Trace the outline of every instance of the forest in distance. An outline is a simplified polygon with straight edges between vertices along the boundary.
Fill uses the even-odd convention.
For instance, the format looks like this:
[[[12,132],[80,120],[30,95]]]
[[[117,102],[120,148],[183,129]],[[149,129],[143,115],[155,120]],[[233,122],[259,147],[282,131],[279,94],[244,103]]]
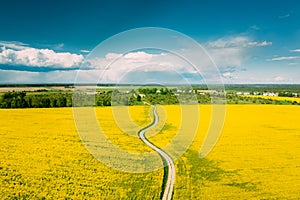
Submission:
[[[108,85],[99,84],[96,88],[88,85],[81,85],[82,89],[78,92],[74,93],[75,85],[61,85],[56,84],[52,85],[0,85],[0,108],[45,108],[83,106],[110,106],[119,105],[128,106],[150,104],[158,104],[165,105],[197,103],[202,104],[220,103],[233,104],[267,104],[290,105],[300,105],[300,85],[225,85],[225,93],[217,89],[213,90],[204,85],[195,85],[191,87],[183,86],[170,86],[166,87],[158,85],[149,85],[138,87],[134,85],[127,85],[117,86],[112,84]],[[74,105],[74,98],[76,103]]]

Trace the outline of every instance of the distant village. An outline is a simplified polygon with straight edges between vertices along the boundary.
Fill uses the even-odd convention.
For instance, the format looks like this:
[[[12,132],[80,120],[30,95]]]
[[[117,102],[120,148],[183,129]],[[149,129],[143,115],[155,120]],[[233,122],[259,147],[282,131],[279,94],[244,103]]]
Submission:
[[[287,97],[300,97],[300,95],[299,93],[291,92],[244,92],[240,91],[232,92],[222,92],[215,90],[205,90],[185,89],[178,89],[174,88],[169,90],[171,92],[175,95],[177,96],[181,94],[190,94],[192,93],[200,95],[213,94],[218,94],[223,93],[221,94],[227,93],[239,95],[248,96],[263,96],[276,97],[280,96]],[[101,91],[89,91],[85,92],[87,95],[104,94],[108,91],[104,91],[100,90]],[[133,90],[119,90],[120,93],[126,94],[135,93],[135,91]],[[163,92],[159,89],[158,89],[154,92],[151,93],[161,94]],[[143,98],[147,95],[145,94],[140,92],[137,94]]]
[[[272,97],[283,96],[295,97],[299,97],[299,94],[297,93],[292,93],[284,92],[280,93],[276,92],[262,92],[264,93],[260,92],[236,92],[237,95],[243,95],[247,96],[251,95],[258,96],[268,96]]]

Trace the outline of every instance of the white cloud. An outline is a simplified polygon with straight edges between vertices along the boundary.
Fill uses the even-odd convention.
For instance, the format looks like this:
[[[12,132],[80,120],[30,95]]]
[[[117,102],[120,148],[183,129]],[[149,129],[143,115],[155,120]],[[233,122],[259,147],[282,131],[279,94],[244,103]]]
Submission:
[[[229,37],[221,38],[215,41],[209,42],[207,43],[207,47],[212,48],[240,48],[255,47],[259,47],[272,45],[272,42],[267,42],[266,40],[261,42],[255,41],[253,41],[249,38],[245,36],[237,36],[233,37]]]
[[[221,75],[225,78],[229,78],[229,79],[233,78],[231,73],[230,72],[226,72]]]
[[[262,47],[272,45],[272,42],[268,42],[265,40],[261,42],[255,41],[245,36],[234,36],[236,37],[230,36],[232,37],[224,37],[214,41],[207,42],[204,46],[210,54],[212,58],[217,65],[219,68],[220,66],[221,71],[225,71],[221,69],[228,66],[230,66],[241,67],[244,62],[248,59],[249,59],[251,54],[248,52],[252,49],[250,48],[258,47]]]
[[[38,67],[42,67],[60,69],[78,68],[83,61],[84,57],[82,55],[74,54],[67,52],[55,52],[49,49],[38,49],[26,46],[22,44],[12,43],[8,45],[2,42],[0,45],[2,45],[2,50],[0,53],[0,64],[5,65],[9,65],[13,66],[17,65],[19,66]]]
[[[88,60],[89,66],[95,70],[90,70],[85,72],[81,72],[81,79],[85,78],[91,80],[101,77],[101,81],[109,82],[113,82],[118,81],[123,78],[129,77],[134,73],[138,72],[142,74],[145,73],[150,73],[149,78],[156,78],[154,77],[150,77],[152,73],[158,73],[169,72],[181,74],[186,73],[191,73],[195,71],[185,61],[178,57],[172,54],[167,53],[153,54],[148,53],[141,51],[136,52],[131,52],[124,55],[115,53],[109,53],[103,58],[93,58]]]
[[[181,78],[198,78],[197,70],[207,78],[216,78],[218,75],[214,67],[214,62],[218,66],[222,77],[228,80],[232,80],[237,78],[236,73],[238,70],[248,58],[250,49],[254,47],[261,47],[271,45],[271,42],[263,41],[259,42],[251,39],[245,36],[238,36],[234,37],[226,37],[213,41],[208,42],[202,45],[209,52],[210,58],[205,52],[198,53],[191,49],[182,49],[175,52],[180,56],[166,52],[153,54],[142,51],[128,53],[124,55],[112,52],[108,53],[103,57],[91,58],[85,61],[82,55],[65,52],[58,52],[48,49],[40,49],[29,47],[25,44],[16,42],[2,42],[2,52],[0,49],[0,70],[2,64],[8,67],[16,65],[22,66],[24,71],[31,71],[38,72],[40,68],[47,68],[49,72],[45,73],[37,73],[35,80],[39,80],[42,82],[46,80],[52,80],[55,82],[70,80],[76,76],[77,70],[80,67],[78,79],[81,82],[97,82],[100,77],[100,82],[115,82],[123,78],[127,80],[134,79],[144,82],[148,77],[150,81],[155,79],[159,81],[168,80],[175,82]],[[197,69],[185,60],[189,61],[193,60]],[[82,49],[81,53],[89,53],[89,51]],[[24,73],[31,77],[34,76],[28,72]],[[72,71],[54,71],[57,70],[65,70],[68,69]],[[136,72],[141,73],[138,76]]]
[[[276,61],[291,60],[300,59],[300,56],[285,56],[281,57],[276,57],[271,59],[272,61]]]
[[[274,80],[277,81],[284,81],[285,79],[285,78],[281,76],[278,76],[274,77]]]
[[[153,56],[153,54],[149,54],[142,51],[138,51],[140,52],[132,52],[125,55],[124,58],[130,61],[131,62],[147,62],[151,60]]]
[[[265,40],[266,41],[258,42],[250,42],[247,44],[251,47],[252,46],[260,47],[273,45],[272,44],[272,42],[268,42]]]
[[[89,53],[91,51],[83,49],[81,50],[80,51],[80,52],[85,53]]]
[[[239,36],[235,37],[228,37],[217,39],[219,40],[207,42],[205,46],[207,46],[209,48],[227,48],[242,47],[250,40],[247,37]]]
[[[134,72],[138,71],[142,73],[146,72],[148,73],[157,72],[162,73],[167,71],[179,74],[191,74],[189,75],[197,74],[197,70],[203,75],[208,77],[211,72],[216,73],[213,62],[218,66],[222,76],[225,78],[235,78],[234,74],[243,64],[249,56],[249,49],[252,47],[261,47],[271,45],[271,42],[264,41],[260,42],[254,41],[247,37],[243,36],[238,36],[234,37],[228,37],[205,43],[203,46],[207,51],[209,53],[210,57],[203,52],[196,52],[191,49],[183,49],[177,52],[181,57],[181,58],[170,53],[153,54],[142,51],[128,53],[124,55],[111,52],[106,54],[105,57],[99,58],[89,58],[88,64],[92,70],[85,72],[86,79],[91,80],[101,76],[101,81],[109,81],[113,82],[118,80],[122,77]],[[197,69],[196,69],[183,59],[196,61]],[[229,66],[234,67],[229,69]]]
[[[300,49],[293,49],[295,50],[290,50],[290,52],[300,52]]]
[[[243,62],[246,58],[246,45],[249,41],[250,40],[246,37],[239,36],[235,37],[231,37],[221,38],[215,41],[207,42],[204,46],[210,55],[211,57],[218,67],[237,66],[241,66]]]
[[[0,46],[7,48],[13,49],[16,50],[20,50],[28,48],[28,44],[22,43],[23,42],[13,41],[0,41]]]

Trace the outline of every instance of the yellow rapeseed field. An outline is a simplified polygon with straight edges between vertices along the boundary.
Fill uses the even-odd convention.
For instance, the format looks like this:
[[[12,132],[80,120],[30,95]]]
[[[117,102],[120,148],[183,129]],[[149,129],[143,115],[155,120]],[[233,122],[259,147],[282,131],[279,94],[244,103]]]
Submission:
[[[300,106],[256,105],[227,105],[227,111],[225,124],[219,140],[216,146],[206,158],[200,159],[198,154],[199,150],[209,126],[211,111],[211,106],[200,105],[200,120],[198,133],[194,142],[187,152],[176,161],[177,173],[175,188],[174,199],[299,199],[300,177],[300,126],[299,122]],[[164,106],[164,112],[168,114],[166,123],[170,130],[164,130],[164,135],[157,135],[152,138],[153,143],[157,144],[163,147],[176,132],[179,127],[179,119],[180,111],[179,107],[173,106]]]
[[[163,175],[163,170],[155,171],[150,173],[138,174],[132,174],[119,171],[107,167],[90,155],[80,140],[76,131],[71,108],[57,108],[53,109],[0,109],[0,199],[112,199],[136,199],[143,196],[148,199],[158,199],[160,195],[161,179]],[[118,135],[120,131],[110,115],[110,108],[97,108],[97,113],[101,113],[106,116],[108,120],[101,123]],[[144,107],[136,107],[135,114],[143,116]]]
[[[176,167],[176,178],[174,194],[174,199],[299,199],[300,177],[300,126],[298,117],[300,112],[300,106],[260,105],[227,105],[226,121],[218,143],[208,156],[204,158],[199,158],[199,150],[209,126],[211,114],[211,105],[200,105],[200,120],[197,136],[187,152],[175,161]],[[147,173],[132,174],[118,171],[108,167],[101,163],[88,152],[82,143],[76,131],[71,108],[56,108],[54,109],[10,109],[0,110],[0,199],[28,198],[33,199],[159,199],[163,174],[163,169]],[[96,114],[100,125],[112,142],[124,149],[134,152],[146,152],[151,151],[136,137],[131,137],[122,130],[127,122],[122,122],[121,127],[116,124],[110,107],[96,108]],[[151,141],[162,148],[169,143],[180,128],[181,107],[174,105],[158,107],[160,122],[157,127],[147,133]],[[151,110],[149,106],[134,106],[129,108],[129,113],[137,127],[127,127],[131,134],[151,122],[150,114]]]
[[[300,103],[300,98],[298,97],[285,97],[271,96],[251,95],[252,96],[248,96],[246,97],[259,98],[274,100],[287,101]]]

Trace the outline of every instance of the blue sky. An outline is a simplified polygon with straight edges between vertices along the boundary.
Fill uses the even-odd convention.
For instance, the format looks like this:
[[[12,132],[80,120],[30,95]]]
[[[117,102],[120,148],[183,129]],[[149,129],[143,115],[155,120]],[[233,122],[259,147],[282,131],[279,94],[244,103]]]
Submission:
[[[143,27],[159,27],[171,29],[182,33],[192,38],[201,44],[208,52],[219,68],[224,83],[300,83],[300,1],[292,1],[181,1],[89,1],[67,0],[63,1],[49,0],[40,1],[36,0],[20,1],[1,1],[0,52],[0,83],[56,83],[73,82],[77,71],[86,57],[99,43],[112,36],[126,30]],[[159,57],[154,58],[159,63]],[[139,53],[140,57],[146,54]]]

